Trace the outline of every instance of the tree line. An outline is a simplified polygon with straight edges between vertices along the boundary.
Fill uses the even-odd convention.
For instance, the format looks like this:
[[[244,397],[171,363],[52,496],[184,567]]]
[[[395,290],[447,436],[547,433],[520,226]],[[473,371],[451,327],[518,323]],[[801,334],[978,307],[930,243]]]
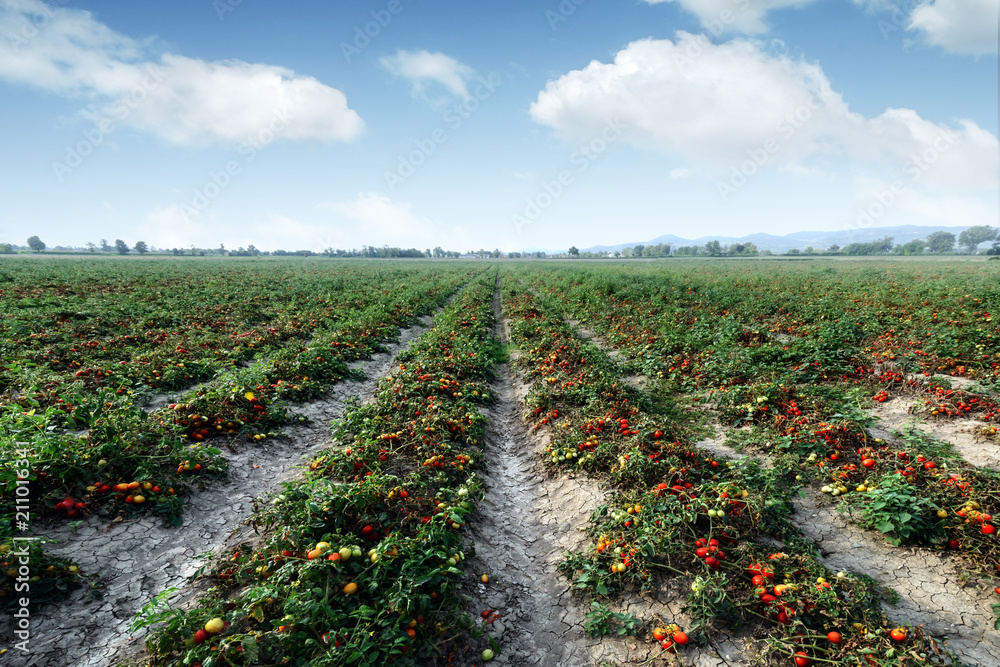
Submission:
[[[989,255],[1000,255],[1000,229],[982,225],[969,228],[956,237],[952,232],[936,231],[924,239],[918,239],[896,245],[892,237],[887,236],[871,242],[852,243],[842,247],[836,244],[820,250],[810,246],[803,249],[794,248],[782,253],[787,256],[866,256],[890,254],[908,256],[930,253],[937,254],[947,254],[956,252],[956,245],[967,253],[975,253],[984,242],[996,241],[985,253]],[[583,252],[573,246],[566,253],[573,258],[643,258],[682,257],[739,257],[772,256],[776,254],[767,249],[761,250],[753,243],[735,243],[725,246],[715,239],[703,245],[675,247],[671,244],[644,245],[640,244],[617,251]]]
[[[890,236],[869,242],[848,244],[842,248],[835,244],[823,249],[808,248],[787,250],[785,256],[835,255],[850,256],[944,254],[955,252],[956,245],[969,253],[975,253],[982,244],[995,241],[985,254],[1000,256],[1000,228],[982,225],[971,227],[957,235],[941,230],[922,238],[896,245]],[[262,251],[251,245],[229,251],[221,243],[217,249],[183,248],[159,249],[160,254],[203,256],[209,255],[246,257],[269,256],[320,256],[334,258],[418,258],[455,259],[463,256],[481,258],[534,258],[543,259],[549,256],[544,252],[503,252],[499,250],[470,250],[465,254],[436,247],[432,249],[364,246],[360,249],[339,249],[330,247],[318,252],[310,250],[287,251],[283,250]],[[638,244],[618,251],[582,252],[574,246],[568,248],[567,255],[574,258],[611,258],[716,257],[742,257],[771,256],[776,254],[768,250],[760,250],[753,242],[724,245],[714,240],[703,245],[675,247],[671,244]],[[142,255],[158,251],[139,240],[131,247],[123,239],[116,239],[112,245],[102,238],[99,245],[91,242],[86,243],[86,252],[126,255],[132,252]],[[48,245],[35,235],[27,239],[27,248],[37,253],[45,251]],[[20,249],[8,243],[0,243],[0,254],[11,254]],[[72,250],[57,246],[56,250]]]

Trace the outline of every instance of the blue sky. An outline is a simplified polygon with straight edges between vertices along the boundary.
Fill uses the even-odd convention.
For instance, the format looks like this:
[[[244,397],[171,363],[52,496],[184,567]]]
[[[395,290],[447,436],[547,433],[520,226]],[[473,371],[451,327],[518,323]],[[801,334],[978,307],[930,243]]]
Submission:
[[[388,0],[343,3],[249,0],[120,2],[77,0],[0,0],[0,202],[0,241],[19,243],[36,233],[51,246],[119,238],[152,246],[311,249],[379,245],[512,250],[641,241],[667,233],[685,237],[850,229],[862,226],[996,224],[998,219],[997,0],[903,0],[592,0],[480,2]]]

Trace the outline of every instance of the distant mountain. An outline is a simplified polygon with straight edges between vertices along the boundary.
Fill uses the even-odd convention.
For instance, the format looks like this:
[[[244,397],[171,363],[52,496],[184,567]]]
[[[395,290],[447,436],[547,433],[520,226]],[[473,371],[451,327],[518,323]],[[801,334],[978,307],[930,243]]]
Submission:
[[[685,246],[702,246],[712,241],[718,241],[724,245],[736,243],[754,243],[759,250],[768,250],[778,253],[783,253],[795,248],[804,249],[810,246],[819,251],[835,244],[843,247],[852,243],[866,243],[888,236],[893,238],[895,244],[902,244],[913,240],[925,238],[934,232],[941,231],[953,233],[956,237],[970,226],[957,226],[959,227],[903,225],[894,227],[862,228],[837,231],[803,231],[780,236],[764,233],[756,233],[741,237],[715,236],[705,236],[694,239],[687,239],[671,234],[663,235],[647,241],[609,245],[599,245],[580,250],[583,252],[612,252],[639,245],[671,244],[675,248]]]

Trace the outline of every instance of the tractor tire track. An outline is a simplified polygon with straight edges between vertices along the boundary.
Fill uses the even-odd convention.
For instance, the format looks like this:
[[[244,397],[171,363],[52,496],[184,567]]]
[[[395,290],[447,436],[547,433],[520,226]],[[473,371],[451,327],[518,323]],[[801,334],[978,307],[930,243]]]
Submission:
[[[602,652],[599,641],[586,638],[583,631],[584,613],[582,602],[573,599],[570,584],[556,573],[564,551],[581,547],[586,539],[583,533],[593,508],[603,500],[604,493],[591,481],[563,476],[551,478],[541,464],[540,452],[545,446],[544,439],[529,433],[520,413],[529,387],[517,379],[508,363],[499,366],[493,388],[497,401],[487,410],[490,418],[484,454],[487,472],[482,475],[487,497],[479,503],[471,532],[476,554],[471,563],[477,572],[488,572],[492,576],[489,585],[474,584],[470,610],[478,619],[480,610],[494,610],[500,617],[485,628],[502,646],[495,662],[512,665],[574,666],[591,664]],[[478,653],[487,646],[483,640],[471,641],[458,665],[477,665]],[[504,343],[509,338],[500,313],[499,294],[495,292],[494,303],[498,334]]]

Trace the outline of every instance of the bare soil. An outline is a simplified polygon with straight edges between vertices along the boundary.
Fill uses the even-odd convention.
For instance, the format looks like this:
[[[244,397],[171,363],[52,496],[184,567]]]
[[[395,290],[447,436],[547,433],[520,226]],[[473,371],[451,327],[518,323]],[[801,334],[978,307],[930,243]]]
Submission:
[[[68,600],[40,609],[31,616],[31,653],[11,651],[0,657],[0,664],[30,667],[102,667],[116,663],[141,649],[142,632],[132,635],[127,631],[136,613],[156,595],[172,586],[181,590],[171,598],[176,607],[195,597],[200,587],[188,579],[209,561],[208,557],[254,536],[242,523],[252,514],[256,499],[280,488],[283,483],[300,475],[301,459],[331,444],[330,422],[342,416],[348,397],[370,397],[379,379],[388,372],[397,353],[406,348],[430,325],[431,317],[424,317],[421,325],[400,331],[399,342],[386,347],[388,351],[350,365],[365,374],[366,380],[339,383],[323,398],[297,407],[298,413],[307,416],[310,422],[285,428],[285,438],[269,440],[225,452],[229,463],[228,477],[186,498],[182,525],[178,528],[165,526],[159,518],[143,517],[116,523],[91,515],[75,530],[60,522],[38,527],[37,532],[60,542],[47,546],[49,553],[73,559],[84,573],[97,575],[103,585],[101,599],[91,601],[87,590],[76,590]],[[9,616],[0,621],[0,630],[6,638],[13,636]]]
[[[1000,470],[1000,446],[977,434],[976,430],[987,423],[973,418],[927,418],[911,414],[912,401],[904,397],[893,397],[883,403],[876,404],[869,412],[880,421],[869,430],[876,436],[889,440],[895,440],[893,432],[911,426],[936,439],[952,444],[960,455],[968,462],[978,467]]]
[[[946,646],[968,665],[1000,665],[1000,632],[993,630],[994,615],[990,609],[991,592],[984,582],[973,580],[963,585],[963,568],[955,559],[924,549],[904,549],[891,546],[875,534],[854,526],[821,495],[814,490],[808,490],[804,498],[798,498],[792,520],[802,534],[815,542],[821,553],[820,561],[832,569],[863,573],[898,592],[901,600],[894,606],[885,605],[886,613],[894,623],[918,625],[937,638],[946,640]]]

